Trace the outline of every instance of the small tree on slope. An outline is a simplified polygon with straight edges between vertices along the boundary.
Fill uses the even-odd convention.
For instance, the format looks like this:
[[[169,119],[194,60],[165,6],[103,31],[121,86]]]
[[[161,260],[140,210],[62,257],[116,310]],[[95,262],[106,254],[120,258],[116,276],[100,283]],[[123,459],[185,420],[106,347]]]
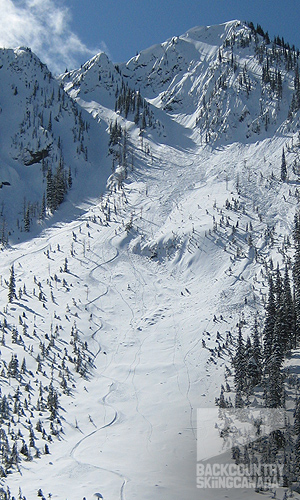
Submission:
[[[11,267],[9,283],[8,298],[9,303],[11,303],[16,296],[16,286],[15,281],[14,266],[12,265]]]
[[[287,177],[287,169],[285,156],[284,149],[283,150],[282,154],[281,171],[281,179],[284,183],[286,181]]]

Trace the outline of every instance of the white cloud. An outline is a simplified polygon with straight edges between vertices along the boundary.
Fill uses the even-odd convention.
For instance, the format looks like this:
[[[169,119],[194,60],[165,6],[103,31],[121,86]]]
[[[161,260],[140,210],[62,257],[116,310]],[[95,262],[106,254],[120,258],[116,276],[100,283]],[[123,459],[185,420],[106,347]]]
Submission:
[[[100,48],[89,49],[71,29],[70,24],[71,18],[69,10],[63,6],[58,4],[57,0],[0,0],[0,46],[7,48],[14,48],[18,46],[29,46],[49,68],[54,74],[62,72],[67,68],[70,69],[77,68],[79,64],[102,50],[107,52],[105,44]]]

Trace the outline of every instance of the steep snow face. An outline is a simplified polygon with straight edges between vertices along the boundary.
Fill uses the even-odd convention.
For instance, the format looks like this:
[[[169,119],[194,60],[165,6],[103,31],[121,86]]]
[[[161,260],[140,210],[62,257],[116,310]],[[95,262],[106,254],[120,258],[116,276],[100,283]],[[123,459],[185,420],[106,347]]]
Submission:
[[[131,87],[140,88],[143,96],[156,106],[170,113],[172,117],[195,132],[195,136],[206,142],[214,142],[220,139],[221,143],[239,140],[248,141],[256,141],[260,133],[267,136],[274,133],[288,117],[288,112],[292,99],[295,62],[288,64],[285,49],[271,44],[240,21],[234,21],[216,26],[193,28],[183,35],[172,39],[143,51],[125,64],[119,66],[124,79]]]
[[[0,146],[1,220],[2,243],[8,239],[16,242],[24,233],[24,221],[27,210],[29,215],[30,230],[36,233],[44,226],[46,213],[41,217],[43,195],[47,195],[47,172],[50,167],[54,178],[57,168],[61,168],[66,181],[70,172],[73,188],[69,201],[82,200],[86,196],[96,195],[104,189],[107,176],[104,162],[102,175],[99,159],[106,154],[107,139],[103,129],[66,94],[64,90],[52,76],[48,69],[29,49],[19,48],[14,50],[0,50],[0,72],[1,84],[0,107],[0,121],[1,131]],[[92,187],[97,185],[99,189],[97,193]],[[99,182],[95,182],[95,173]],[[90,182],[88,177],[93,177]]]
[[[161,99],[161,106],[166,105],[167,99],[171,108],[169,93],[177,93],[179,87],[184,84],[181,94],[186,93],[186,99],[195,79],[194,73],[201,74],[204,80],[207,68],[215,58],[220,45],[240,24],[237,20],[220,26],[197,28],[192,29],[182,36],[173,38],[163,43],[149,48],[143,51],[128,62],[114,66],[103,52],[98,54],[79,69],[60,76],[59,81],[63,82],[66,91],[74,98],[99,102],[104,106],[114,108],[113,96],[117,88],[121,87],[122,81],[132,89],[140,89],[142,96],[153,99],[156,104]],[[184,83],[187,78],[190,83]],[[200,80],[197,84],[201,84]]]
[[[131,59],[126,65],[120,65],[120,69],[125,80],[132,87],[141,88],[142,95],[151,100],[156,105],[170,111],[172,102],[175,107],[186,109],[194,105],[188,94],[193,82],[195,71],[204,78],[208,66],[215,57],[218,47],[204,44],[199,47],[195,44],[191,42],[189,38],[178,37],[174,37],[163,44],[152,47]]]
[[[121,77],[113,63],[110,61],[105,53],[99,53],[81,67],[81,69],[75,71],[67,72],[59,77],[59,81],[63,83],[66,91],[74,98],[80,98],[86,101],[89,100],[99,102],[104,106],[114,109],[115,101],[115,92],[117,87],[120,88],[122,81]]]
[[[89,61],[79,70],[61,76],[60,80],[69,94],[94,115],[108,123],[117,117],[110,113],[112,109],[118,110],[116,100],[121,88],[139,92],[149,103],[159,111],[152,121],[163,123],[170,118],[185,128],[188,135],[192,135],[194,141],[204,144],[227,144],[237,141],[248,142],[271,136],[280,128],[284,131],[296,131],[298,117],[297,112],[291,114],[290,110],[295,90],[295,72],[297,72],[297,54],[279,45],[271,44],[267,38],[257,34],[250,28],[239,21],[232,21],[221,25],[205,27],[197,27],[178,37],[174,37],[161,44],[151,47],[124,63],[114,66],[104,54],[99,54]]]
[[[219,26],[193,28],[183,35],[178,37],[174,37],[163,43],[152,47],[135,56],[127,63],[119,66],[127,82],[134,86],[140,86],[144,95],[149,98],[154,99],[160,97],[162,107],[168,105],[171,110],[171,96],[174,105],[176,102],[175,95],[179,101],[181,94],[181,103],[184,111],[187,103],[182,101],[183,95],[188,99],[188,95],[196,78],[202,77],[196,84],[200,87],[207,77],[206,73],[209,66],[212,71],[212,64],[216,59],[220,47],[225,39],[236,29],[241,25],[236,21]]]
[[[194,42],[194,43],[206,41],[209,45],[213,45],[220,46],[220,41],[222,42],[233,32],[238,31],[239,29],[243,30],[245,26],[240,20],[234,20],[216,25],[206,26],[196,26],[190,29],[184,34],[180,38],[186,38]]]

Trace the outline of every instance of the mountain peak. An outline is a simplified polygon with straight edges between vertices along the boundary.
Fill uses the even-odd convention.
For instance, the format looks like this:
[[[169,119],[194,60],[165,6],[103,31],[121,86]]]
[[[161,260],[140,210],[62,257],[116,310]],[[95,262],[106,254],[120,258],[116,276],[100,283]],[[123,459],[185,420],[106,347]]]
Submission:
[[[189,39],[199,41],[219,44],[220,40],[222,43],[226,37],[239,27],[243,29],[248,29],[245,24],[238,20],[234,20],[223,23],[214,25],[206,26],[196,26],[190,29],[184,34],[180,37],[184,39]]]

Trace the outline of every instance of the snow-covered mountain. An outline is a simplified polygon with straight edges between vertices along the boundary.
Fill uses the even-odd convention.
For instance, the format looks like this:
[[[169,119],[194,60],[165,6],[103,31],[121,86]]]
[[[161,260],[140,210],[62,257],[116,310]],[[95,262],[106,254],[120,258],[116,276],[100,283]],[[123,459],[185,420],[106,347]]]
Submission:
[[[219,137],[222,144],[242,139],[257,140],[257,135],[270,129],[271,135],[287,117],[287,112],[292,98],[294,75],[293,71],[297,64],[296,53],[292,51],[287,55],[288,50],[284,47],[276,46],[239,21],[232,21],[223,25],[195,28],[180,37],[174,37],[161,45],[155,46],[135,56],[127,63],[120,66],[120,70],[125,81],[132,87],[141,89],[142,94],[156,106],[169,112],[181,123],[193,130],[210,142],[215,142]]]
[[[1,313],[1,452],[2,498],[10,498],[7,487],[13,496],[39,497],[78,499],[182,499],[257,498],[255,490],[196,490],[196,460],[197,408],[213,408],[232,355],[239,325],[247,336],[252,330],[257,316],[261,333],[270,268],[293,262],[292,230],[299,197],[298,183],[300,142],[298,131],[299,95],[298,52],[279,39],[272,43],[264,32],[235,20],[223,25],[190,29],[187,33],[145,50],[124,64],[115,65],[101,52],[79,69],[63,74],[56,80],[29,49],[2,50],[0,57],[0,101],[1,215],[3,227],[0,292],[3,305]],[[287,161],[287,177],[282,179],[282,153]],[[292,371],[297,363],[297,352],[288,360]],[[222,447],[222,441],[211,444],[217,454]],[[64,187],[61,199],[52,194],[60,191],[62,178]],[[227,397],[235,397],[232,387]]]
[[[66,180],[65,192],[69,190],[68,177],[70,175],[75,188],[69,193],[68,200],[69,205],[78,202],[78,190],[83,196],[94,196],[105,187],[106,174],[104,161],[99,166],[99,158],[102,154],[103,149],[107,148],[107,136],[100,126],[66,94],[60,84],[53,77],[45,65],[27,48],[19,48],[15,50],[3,48],[0,55],[1,87],[0,105],[1,143],[1,223],[2,241],[18,241],[24,231],[26,212],[29,212],[31,234],[35,234],[44,227],[47,213],[43,204],[43,194],[47,198],[47,174],[50,166],[53,180],[60,168],[63,176]]]
[[[233,21],[219,26],[194,28],[183,35],[172,39],[143,51],[125,63],[113,66],[104,54],[100,54],[84,65],[80,70],[72,72],[62,77],[66,89],[74,98],[78,97],[84,100],[93,100],[111,108],[114,95],[120,89],[121,81],[130,88],[138,90],[147,101],[156,107],[166,111],[175,119],[206,141],[214,142],[219,138],[223,144],[237,140],[256,141],[259,135],[271,135],[286,121],[291,103],[298,58],[297,53],[286,44],[270,42],[267,34],[263,36],[239,21]]]

